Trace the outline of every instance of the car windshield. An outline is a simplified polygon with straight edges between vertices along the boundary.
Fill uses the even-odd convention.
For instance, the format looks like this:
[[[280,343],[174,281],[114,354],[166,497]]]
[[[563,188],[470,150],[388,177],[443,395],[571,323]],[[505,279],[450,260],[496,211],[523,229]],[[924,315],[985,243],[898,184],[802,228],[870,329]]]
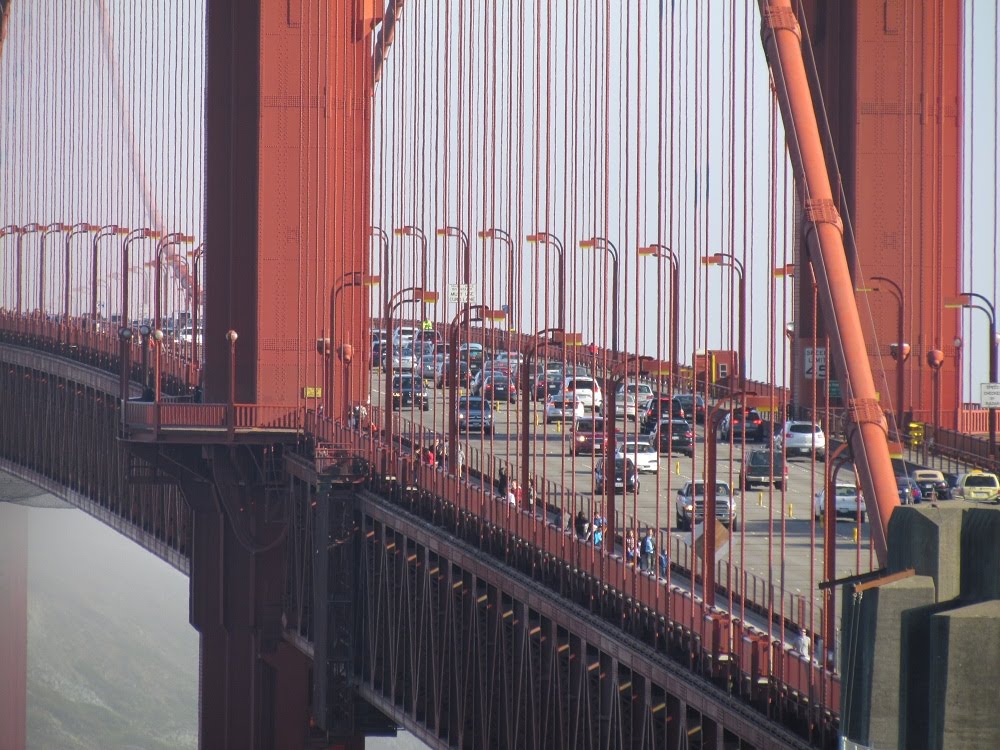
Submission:
[[[996,476],[989,474],[981,474],[979,475],[970,475],[966,478],[965,485],[969,487],[977,487],[996,488],[998,485],[998,481]]]
[[[603,432],[605,428],[604,420],[586,419],[578,420],[577,429],[582,432]]]
[[[629,460],[620,458],[615,458],[615,468],[616,472],[622,472],[626,464],[630,471],[633,467],[633,463]]]
[[[788,432],[799,434],[811,434],[819,431],[818,425],[814,430],[814,426],[810,424],[793,424],[789,426]]]
[[[754,451],[749,456],[749,463],[755,465],[769,465],[771,454],[763,451]],[[781,457],[775,453],[775,458],[779,458]]]
[[[652,445],[647,442],[640,442],[630,441],[623,444],[622,448],[623,452],[640,453],[654,452]]]
[[[837,486],[835,491],[837,497],[849,497],[854,498],[856,495],[856,491],[854,487],[850,486]]]
[[[410,376],[395,376],[393,379],[393,388],[412,389],[413,385],[413,378]]]
[[[716,496],[729,496],[729,487],[723,483],[716,483]],[[705,489],[705,484],[702,482],[698,482],[693,485],[694,490],[693,494],[700,496],[704,495]],[[690,487],[688,494],[691,494]]]
[[[945,480],[942,473],[935,471],[916,471],[913,476],[917,481],[928,482],[941,482]]]
[[[681,422],[677,423],[671,423],[671,432],[675,434],[685,434],[689,431],[689,427],[686,423]]]
[[[459,400],[459,409],[468,410],[483,410],[483,399],[476,397],[472,398],[463,398]]]

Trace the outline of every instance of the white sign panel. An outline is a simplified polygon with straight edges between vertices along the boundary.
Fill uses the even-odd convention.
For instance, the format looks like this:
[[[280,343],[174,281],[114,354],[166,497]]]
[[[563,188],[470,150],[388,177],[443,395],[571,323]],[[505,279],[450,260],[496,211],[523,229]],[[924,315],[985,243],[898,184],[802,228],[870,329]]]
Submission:
[[[826,370],[826,351],[825,347],[819,347],[815,348],[815,362],[814,359],[814,349],[811,347],[805,347],[803,351],[804,359],[804,377],[807,379],[826,379],[827,375]]]
[[[980,403],[983,408],[1000,408],[1000,383],[981,383],[981,394]]]
[[[448,284],[447,293],[447,301],[451,303],[457,303],[464,304],[466,303],[477,304],[478,296],[478,284]]]

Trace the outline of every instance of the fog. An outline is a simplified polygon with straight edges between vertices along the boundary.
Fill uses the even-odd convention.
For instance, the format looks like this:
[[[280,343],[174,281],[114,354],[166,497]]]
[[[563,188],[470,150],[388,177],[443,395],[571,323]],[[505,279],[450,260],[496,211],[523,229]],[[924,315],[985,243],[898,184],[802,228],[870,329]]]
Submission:
[[[26,504],[28,540],[28,748],[164,750],[197,747],[198,635],[188,622],[188,578],[100,522],[21,481],[0,472],[0,500]],[[367,748],[420,748],[426,745],[403,731],[398,738],[368,738]],[[0,501],[0,525],[10,518],[11,506]]]

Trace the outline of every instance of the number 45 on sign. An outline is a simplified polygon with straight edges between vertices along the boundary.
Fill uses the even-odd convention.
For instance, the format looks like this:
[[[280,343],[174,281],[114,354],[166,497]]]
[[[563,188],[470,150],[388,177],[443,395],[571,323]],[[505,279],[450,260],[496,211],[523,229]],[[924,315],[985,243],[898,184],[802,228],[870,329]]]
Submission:
[[[815,350],[811,347],[805,347],[803,351],[804,365],[804,377],[807,379],[826,379],[826,351],[825,347],[816,347]]]

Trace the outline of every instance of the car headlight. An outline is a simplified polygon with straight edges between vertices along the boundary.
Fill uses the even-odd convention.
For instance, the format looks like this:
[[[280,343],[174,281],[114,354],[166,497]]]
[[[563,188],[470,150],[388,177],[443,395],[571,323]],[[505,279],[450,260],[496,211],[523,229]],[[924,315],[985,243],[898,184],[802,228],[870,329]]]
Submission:
[[[687,512],[691,512],[693,510],[693,506],[690,504],[685,504],[683,509]]]
[[[458,419],[460,420],[464,420],[466,415],[462,412],[459,412],[458,415]]]

